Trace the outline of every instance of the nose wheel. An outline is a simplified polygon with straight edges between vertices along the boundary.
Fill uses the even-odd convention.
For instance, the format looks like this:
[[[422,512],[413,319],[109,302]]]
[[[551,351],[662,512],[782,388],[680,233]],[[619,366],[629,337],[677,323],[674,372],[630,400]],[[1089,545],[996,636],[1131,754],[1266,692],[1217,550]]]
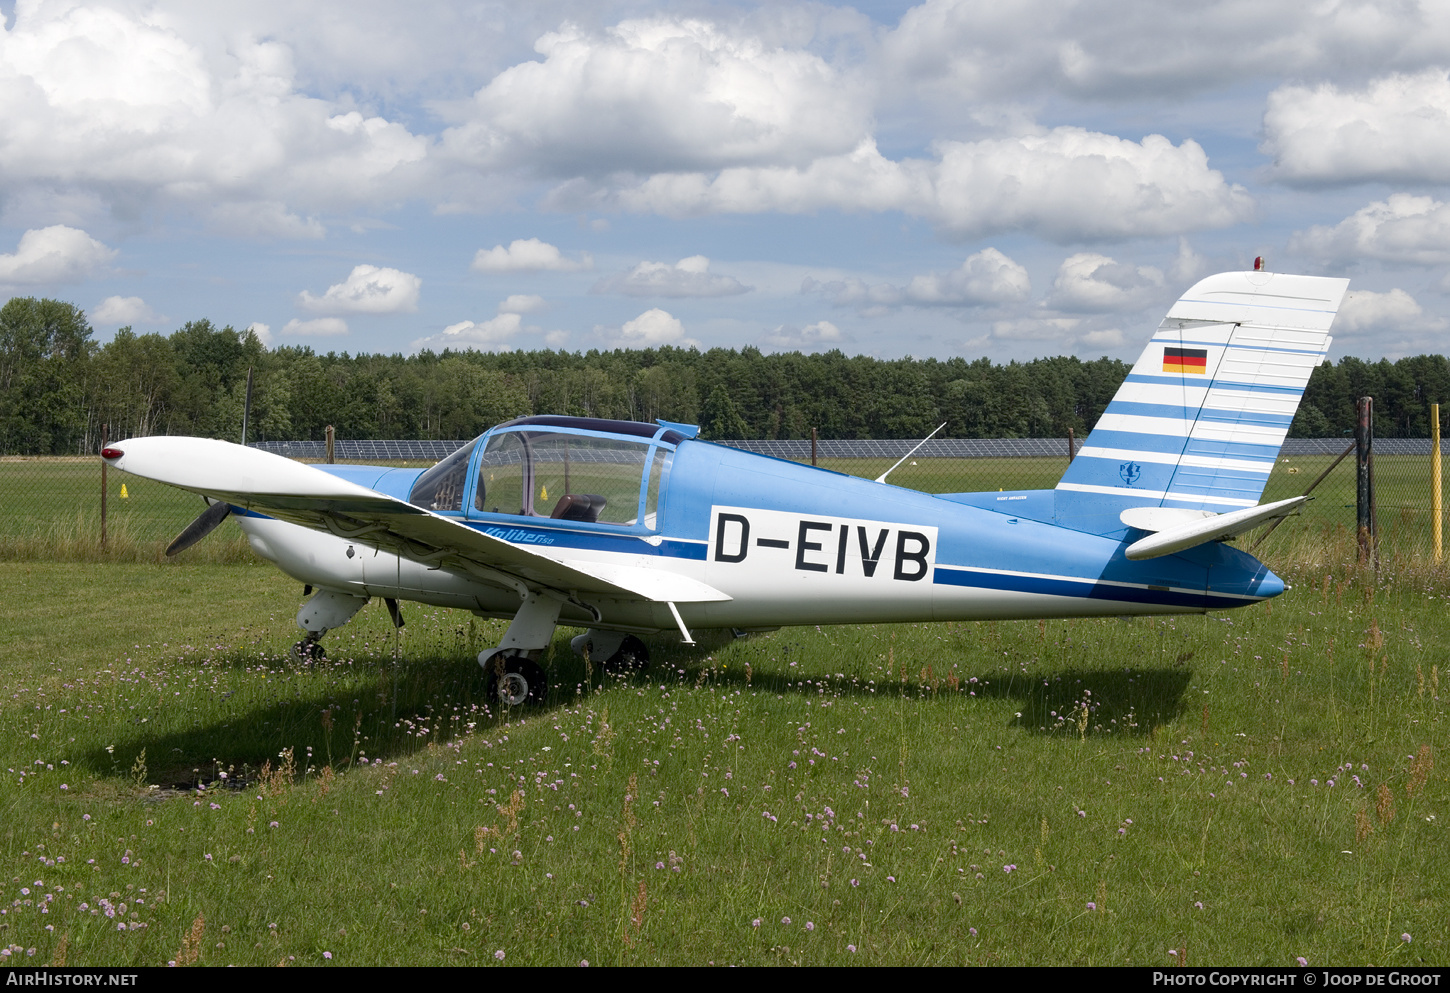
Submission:
[[[291,649],[293,657],[300,662],[311,663],[323,661],[326,657],[325,651],[317,640],[308,638],[294,644]]]
[[[495,700],[502,706],[507,708],[531,705],[542,703],[547,693],[547,681],[543,669],[537,664],[523,656],[497,654],[484,664],[487,673],[486,696],[491,701]]]

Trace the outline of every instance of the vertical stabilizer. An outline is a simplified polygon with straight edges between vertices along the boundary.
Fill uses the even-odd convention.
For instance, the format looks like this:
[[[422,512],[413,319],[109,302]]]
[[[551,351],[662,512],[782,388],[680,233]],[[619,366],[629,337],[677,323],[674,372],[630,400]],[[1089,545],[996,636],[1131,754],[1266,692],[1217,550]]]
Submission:
[[[1257,505],[1312,371],[1323,360],[1331,342],[1328,332],[1349,283],[1344,279],[1252,271],[1224,273],[1202,279],[1174,305],[1055,489],[1057,523],[1104,536],[1125,530],[1118,515],[1130,507],[1164,506],[1224,513]]]

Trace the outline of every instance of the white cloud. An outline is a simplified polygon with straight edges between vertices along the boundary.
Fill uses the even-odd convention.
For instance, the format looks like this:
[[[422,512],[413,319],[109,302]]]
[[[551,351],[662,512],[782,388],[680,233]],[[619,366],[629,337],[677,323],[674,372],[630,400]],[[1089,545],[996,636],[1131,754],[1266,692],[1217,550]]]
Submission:
[[[679,319],[659,308],[653,308],[626,322],[618,330],[601,327],[595,327],[596,333],[600,334],[613,346],[623,348],[647,348],[669,345],[681,347],[699,347],[699,342],[694,339],[685,337],[683,324]]]
[[[1348,90],[1327,82],[1316,86],[1284,85],[1270,95],[1264,119],[1265,140],[1261,149],[1274,158],[1276,175],[1294,183],[1343,183],[1368,181],[1444,183],[1450,180],[1450,71],[1440,68],[1413,74],[1396,74],[1374,80],[1361,89]]]
[[[992,324],[991,337],[998,339],[1012,341],[1071,341],[1076,337],[1073,333],[1081,323],[1080,318],[1021,318],[997,321]]]
[[[825,295],[833,306],[853,306],[864,315],[874,317],[883,315],[905,302],[905,294],[903,288],[889,284],[870,284],[858,276],[823,282],[809,276],[802,281],[801,293],[819,293]]]
[[[911,302],[924,305],[975,305],[1004,303],[1025,300],[1031,293],[1030,279],[1025,268],[996,249],[990,247],[968,257],[958,269],[942,274],[934,272],[914,277],[905,290],[905,296]]]
[[[1164,288],[1164,279],[1161,271],[1152,267],[1135,267],[1096,253],[1077,253],[1061,262],[1047,305],[1059,311],[1078,313],[1136,310],[1159,298]]]
[[[14,254],[0,254],[0,284],[17,285],[83,281],[97,268],[114,258],[116,252],[81,230],[63,225],[55,225],[45,228],[28,230],[21,236]]]
[[[259,322],[252,322],[245,330],[255,334],[264,348],[271,348],[275,341],[270,325]]]
[[[540,37],[534,46],[542,61],[525,61],[502,71],[475,94],[465,121],[442,135],[445,154],[483,169],[526,169],[540,175],[569,176],[709,169],[735,165],[796,163],[848,150],[867,133],[871,115],[870,98],[853,76],[844,76],[822,58],[805,50],[770,43],[739,28],[697,19],[659,17],[625,21],[598,32],[570,23]]]
[[[1332,227],[1316,226],[1294,233],[1289,244],[1289,251],[1299,254],[1338,261],[1352,261],[1364,258],[1429,265],[1450,261],[1450,205],[1430,197],[1399,193],[1391,195],[1387,200],[1372,202]]]
[[[942,273],[933,272],[916,276],[904,287],[887,284],[868,284],[857,276],[823,283],[807,276],[801,287],[803,293],[819,292],[827,295],[833,304],[840,306],[855,306],[868,316],[878,316],[899,305],[964,307],[1020,302],[1030,296],[1031,282],[1025,268],[995,248],[989,247],[968,257],[958,269]]]
[[[429,141],[382,117],[364,117],[345,100],[334,102],[301,93],[291,45],[276,39],[264,16],[240,30],[222,30],[202,19],[189,23],[184,6],[172,13],[162,4],[37,2],[16,5],[13,24],[0,35],[0,165],[8,186],[77,187],[90,190],[127,210],[156,198],[209,213],[226,204],[284,200],[290,210],[397,200],[417,189],[417,167],[427,155]]]
[[[964,238],[1011,230],[1028,230],[1059,242],[1158,235],[1225,226],[1247,219],[1253,213],[1253,201],[1242,187],[1228,185],[1220,172],[1209,168],[1203,148],[1189,139],[1176,146],[1160,135],[1148,135],[1140,143],[1075,127],[1059,127],[1045,133],[972,142],[938,142],[936,160],[888,160],[869,139],[848,154],[819,159],[804,167],[732,168],[711,176],[699,173],[657,175],[613,197],[624,208],[676,216],[711,213],[804,212],[830,208],[854,211],[898,210],[927,219],[952,236]]]
[[[884,33],[881,52],[882,69],[895,88],[940,101],[943,107],[981,106],[986,100],[1023,101],[1048,92],[1112,99],[1177,97],[1260,76],[1316,77],[1336,73],[1362,73],[1424,66],[1444,59],[1450,25],[1442,4],[1342,0],[1310,6],[1291,0],[1212,0],[1175,8],[1170,18],[1154,0],[1086,0],[1074,3],[1026,0],[1011,4],[987,4],[972,0],[927,0],[906,11],[897,27]]]
[[[303,218],[288,210],[284,204],[276,201],[221,203],[211,209],[209,219],[214,227],[227,234],[251,237],[308,240],[323,239],[326,235],[326,227],[314,217]]]
[[[1125,336],[1120,329],[1115,328],[1088,332],[1080,336],[1079,340],[1082,345],[1090,347],[1113,348],[1121,347],[1126,344]]]
[[[1351,290],[1346,294],[1333,326],[1335,336],[1354,336],[1374,332],[1377,336],[1443,328],[1446,324],[1445,319],[1427,317],[1419,303],[1407,292],[1397,287],[1385,292]]]
[[[852,337],[844,333],[840,328],[828,321],[820,321],[801,328],[789,325],[781,325],[759,337],[756,344],[763,349],[778,351],[797,351],[810,352],[840,347],[840,345],[854,341]]]
[[[1072,353],[1098,355],[1131,346],[1138,335],[1127,335],[1118,327],[1108,323],[1104,318],[1087,319],[1080,317],[1050,316],[1022,316],[993,321],[987,332],[962,344],[961,351],[968,352],[977,349],[996,358],[1005,351],[1028,355]]]
[[[105,326],[163,323],[167,318],[158,314],[139,297],[109,296],[87,313],[93,323]]]
[[[471,267],[474,271],[484,273],[534,271],[555,271],[568,272],[593,269],[593,260],[589,253],[583,251],[578,261],[565,258],[558,248],[537,238],[515,239],[506,249],[502,244],[486,250],[481,249],[476,253]]]
[[[355,267],[344,282],[330,286],[320,298],[304,290],[299,296],[299,305],[304,309],[316,313],[339,314],[384,314],[416,311],[421,287],[421,280],[418,276],[395,269],[363,264]]]
[[[546,302],[541,296],[533,295],[516,294],[509,296],[497,306],[499,313],[525,314],[539,311],[547,307]]]
[[[1173,285],[1187,287],[1209,273],[1209,264],[1205,257],[1193,249],[1186,238],[1180,237],[1178,241],[1178,252],[1168,271],[1169,277]]]
[[[518,313],[504,312],[493,318],[482,321],[465,320],[445,327],[442,333],[417,340],[412,343],[412,350],[430,349],[440,351],[444,349],[491,351],[509,351],[513,346],[507,341],[522,330],[522,319]]]
[[[712,297],[745,293],[751,289],[732,276],[709,273],[710,260],[706,256],[698,255],[682,259],[676,264],[642,261],[632,270],[602,279],[595,284],[592,290],[599,293],[618,293],[631,296]]]
[[[282,330],[282,335],[304,337],[327,336],[341,335],[348,333],[348,326],[343,319],[335,317],[324,317],[304,321],[296,319],[289,320]]]

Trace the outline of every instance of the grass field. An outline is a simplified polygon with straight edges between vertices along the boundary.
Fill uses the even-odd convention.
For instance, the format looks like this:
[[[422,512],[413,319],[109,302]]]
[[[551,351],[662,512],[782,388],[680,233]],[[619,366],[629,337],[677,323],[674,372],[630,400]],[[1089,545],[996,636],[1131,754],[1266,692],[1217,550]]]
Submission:
[[[629,679],[603,675],[567,653],[566,630],[555,639],[549,703],[531,712],[489,713],[472,653],[497,641],[500,624],[415,607],[398,643],[379,604],[327,639],[328,661],[305,667],[287,658],[299,590],[272,570],[255,565],[0,562],[0,748],[0,945],[10,962],[85,964],[857,964],[1409,964],[1450,962],[1444,691],[1450,644],[1442,584],[1433,577],[1385,585],[1345,567],[1290,576],[1296,587],[1271,604],[1211,617],[794,629],[687,649],[657,637],[651,670]]]

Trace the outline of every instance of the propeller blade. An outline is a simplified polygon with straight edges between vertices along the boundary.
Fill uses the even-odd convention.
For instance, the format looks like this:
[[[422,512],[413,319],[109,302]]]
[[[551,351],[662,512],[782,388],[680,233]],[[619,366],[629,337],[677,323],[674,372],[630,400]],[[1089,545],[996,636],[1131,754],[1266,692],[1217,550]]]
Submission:
[[[223,501],[211,505],[178,535],[164,552],[168,557],[173,556],[197,543],[217,527],[230,515],[231,506]]]

